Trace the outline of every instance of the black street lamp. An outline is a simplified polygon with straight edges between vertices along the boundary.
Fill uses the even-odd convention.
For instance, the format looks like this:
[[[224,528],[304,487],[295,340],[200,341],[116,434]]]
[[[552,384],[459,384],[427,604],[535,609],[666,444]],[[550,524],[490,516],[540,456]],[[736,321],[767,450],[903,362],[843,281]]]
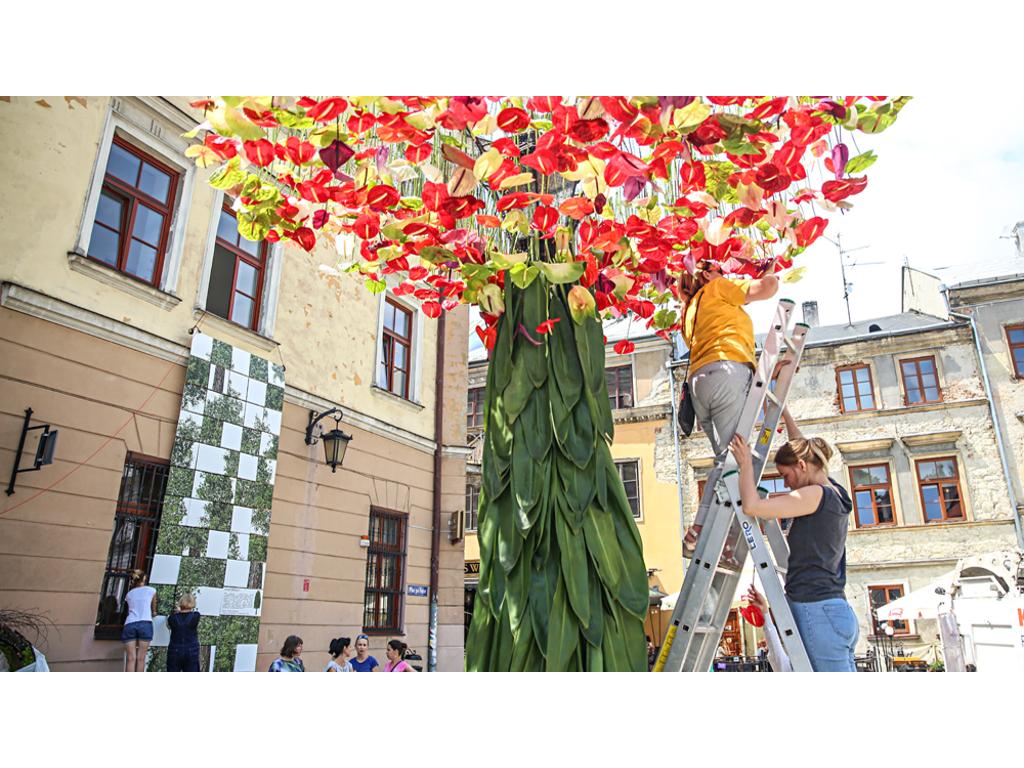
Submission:
[[[336,468],[343,463],[344,458],[348,444],[353,437],[345,433],[339,428],[343,412],[336,407],[317,415],[315,411],[310,411],[310,417],[306,432],[305,441],[307,445],[314,445],[318,440],[313,435],[314,428],[319,421],[332,414],[336,422],[335,428],[328,432],[321,431],[320,439],[323,444],[325,453],[325,463],[332,468],[332,473],[336,472]]]

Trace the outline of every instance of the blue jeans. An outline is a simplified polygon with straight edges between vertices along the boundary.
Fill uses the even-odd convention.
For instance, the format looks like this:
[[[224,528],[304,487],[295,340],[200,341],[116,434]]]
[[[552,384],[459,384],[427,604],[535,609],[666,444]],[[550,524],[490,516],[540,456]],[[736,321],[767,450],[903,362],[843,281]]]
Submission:
[[[815,672],[855,672],[854,650],[859,634],[859,623],[849,604],[841,597],[813,602],[788,601],[803,643]]]
[[[131,643],[137,641],[150,642],[153,638],[153,621],[136,621],[124,625],[122,632],[121,641],[124,643]]]

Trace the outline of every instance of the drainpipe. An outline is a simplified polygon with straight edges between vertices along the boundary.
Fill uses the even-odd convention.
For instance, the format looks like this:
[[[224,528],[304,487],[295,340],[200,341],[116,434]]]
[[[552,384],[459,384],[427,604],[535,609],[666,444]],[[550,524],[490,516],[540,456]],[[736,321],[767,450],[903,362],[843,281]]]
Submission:
[[[981,344],[980,335],[974,315],[967,315],[954,312],[950,309],[948,289],[944,284],[941,288],[947,307],[950,316],[970,323],[983,381],[984,388],[996,437],[997,447],[1005,480],[1007,485],[1013,518],[1018,548],[1024,551],[1024,530],[1022,530],[1021,515],[1007,458],[1001,424],[994,400],[987,368]]]
[[[676,340],[673,340],[670,359],[666,364],[670,382],[671,414],[671,425],[673,436],[676,469],[679,515],[679,533],[681,541],[685,533],[684,508],[684,503],[678,422],[677,413],[678,404],[675,385],[674,373],[679,361],[676,356],[678,349]],[[682,575],[685,579],[687,565],[686,557],[681,557],[682,569]]]
[[[434,457],[433,478],[432,528],[429,593],[430,599],[428,634],[427,672],[436,672],[437,657],[439,566],[441,523],[441,497],[444,397],[444,359],[446,324],[446,313],[442,312],[437,324],[437,345],[435,365],[435,407],[434,434],[436,445]]]

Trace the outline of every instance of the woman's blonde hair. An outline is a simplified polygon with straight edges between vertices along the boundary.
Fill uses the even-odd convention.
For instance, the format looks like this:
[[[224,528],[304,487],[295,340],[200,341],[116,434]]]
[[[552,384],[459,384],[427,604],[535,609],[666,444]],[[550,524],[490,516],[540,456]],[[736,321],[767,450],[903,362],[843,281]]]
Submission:
[[[136,569],[131,572],[131,584],[133,588],[141,586],[146,582],[146,575],[144,571]]]
[[[801,438],[791,440],[780,447],[775,457],[776,465],[792,466],[801,461],[814,465],[822,469],[827,468],[829,460],[833,454],[833,448],[822,438],[814,437],[809,439]]]
[[[191,592],[186,592],[180,596],[178,603],[179,608],[191,610],[195,608],[196,602],[195,596]]]

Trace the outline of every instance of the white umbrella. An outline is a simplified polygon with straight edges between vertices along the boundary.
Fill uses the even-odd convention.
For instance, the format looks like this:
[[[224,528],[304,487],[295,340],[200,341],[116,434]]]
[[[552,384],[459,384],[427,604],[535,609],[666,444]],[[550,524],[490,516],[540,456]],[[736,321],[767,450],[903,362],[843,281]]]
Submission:
[[[937,620],[940,608],[948,611],[951,604],[950,593],[954,582],[958,575],[958,570],[953,570],[924,586],[904,596],[875,609],[875,613],[878,621],[912,620]]]

